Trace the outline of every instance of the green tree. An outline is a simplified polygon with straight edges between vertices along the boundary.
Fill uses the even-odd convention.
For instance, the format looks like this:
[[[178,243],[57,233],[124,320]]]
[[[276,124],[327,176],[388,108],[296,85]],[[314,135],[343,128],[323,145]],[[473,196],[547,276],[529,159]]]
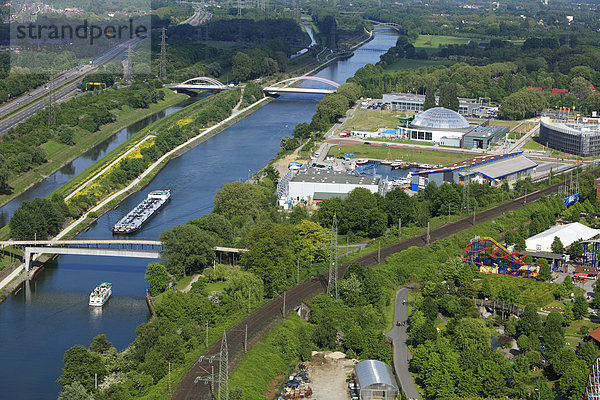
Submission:
[[[89,400],[93,398],[88,393],[83,385],[78,381],[73,382],[73,383],[65,385],[59,394],[58,400]]]
[[[145,280],[151,286],[149,290],[151,295],[155,296],[165,291],[167,284],[171,279],[171,277],[167,271],[166,267],[162,263],[156,262],[148,264],[145,274]]]
[[[580,319],[586,316],[587,316],[588,303],[583,295],[579,294],[575,298],[573,306],[573,312],[575,319]]]
[[[480,291],[480,297],[485,298],[491,298],[493,294],[491,285],[489,281],[489,279],[483,279],[483,282]]]
[[[308,123],[303,122],[296,125],[293,132],[293,137],[299,139],[307,139],[311,136],[311,132],[310,127]]]
[[[324,349],[335,349],[337,336],[337,327],[332,317],[326,317],[318,324],[314,330],[313,337],[313,341],[319,348]]]
[[[233,229],[230,221],[225,217],[219,214],[211,213],[190,221],[190,224],[217,236],[217,244],[223,246],[232,245],[234,236]]]
[[[582,344],[577,351],[577,356],[582,360],[588,365],[592,365],[597,358],[600,354],[600,351],[594,342],[589,341]]]
[[[63,358],[64,366],[62,370],[62,374],[57,381],[64,387],[77,381],[81,383],[86,390],[90,391],[94,390],[95,374],[97,374],[97,379],[101,382],[107,372],[101,359],[100,355],[91,352],[81,345],[75,345],[66,351]]]
[[[92,343],[90,344],[89,351],[92,352],[102,354],[114,349],[114,347],[111,342],[107,339],[105,334],[101,334],[94,337]]]
[[[330,123],[333,123],[345,114],[348,108],[349,104],[348,100],[345,95],[334,93],[326,96],[317,104],[316,110],[316,114],[324,116]]]
[[[226,183],[221,189],[217,190],[214,200],[214,213],[219,214],[223,216],[230,221],[232,225],[240,227],[249,219],[255,219],[265,210],[270,206],[273,205],[275,200],[272,194],[268,193],[267,189],[259,185],[254,185],[237,181]]]
[[[434,87],[430,86],[428,86],[426,90],[424,103],[423,105],[423,109],[426,110],[436,107],[436,102],[435,93],[436,91]]]
[[[521,119],[533,116],[538,112],[547,107],[547,100],[543,93],[537,90],[524,88],[505,97],[501,103],[500,108],[500,112],[503,117],[510,119]]]
[[[215,242],[214,236],[202,230],[194,225],[186,224],[169,228],[162,232],[159,238],[163,245],[162,255],[165,261],[167,271],[172,275],[177,277],[186,275],[195,272],[201,272],[205,266],[211,264],[215,258],[214,248]]]
[[[541,332],[542,324],[539,314],[537,312],[537,306],[533,304],[527,304],[524,310],[523,318],[520,319],[518,325],[518,329],[521,334],[529,335],[533,333],[536,334]]]
[[[536,259],[536,263],[540,264],[540,271],[538,276],[537,279],[541,281],[548,281],[552,278],[552,274],[549,266],[547,260],[543,258]]]
[[[588,376],[588,365],[582,360],[574,360],[569,363],[566,368],[564,373],[559,381],[559,392],[570,400],[579,400],[584,397],[587,378]]]
[[[559,237],[555,236],[551,245],[551,249],[553,253],[558,254],[563,254],[564,252],[564,247]]]
[[[457,95],[457,91],[456,84],[452,83],[445,83],[440,87],[439,106],[442,107],[459,112],[458,111],[459,107],[459,101]]]
[[[579,258],[583,255],[583,250],[582,239],[580,239],[571,244],[569,248],[568,253],[570,257],[571,260],[575,260]]]

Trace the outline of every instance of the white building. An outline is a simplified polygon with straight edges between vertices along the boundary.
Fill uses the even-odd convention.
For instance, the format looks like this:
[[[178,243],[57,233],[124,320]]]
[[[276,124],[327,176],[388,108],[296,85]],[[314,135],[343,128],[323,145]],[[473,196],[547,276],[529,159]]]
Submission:
[[[590,228],[580,223],[572,223],[564,225],[557,225],[552,227],[545,231],[526,239],[526,251],[533,251],[552,252],[551,247],[554,237],[558,237],[561,241],[564,247],[567,247],[579,239],[588,240],[600,235],[600,230]]]
[[[344,172],[308,168],[295,171],[289,171],[279,184],[277,192],[280,205],[284,205],[287,201],[296,202],[314,200],[318,201],[334,197],[345,198],[349,192],[359,187],[365,188],[374,193],[380,193],[381,181],[380,177],[350,175]]]

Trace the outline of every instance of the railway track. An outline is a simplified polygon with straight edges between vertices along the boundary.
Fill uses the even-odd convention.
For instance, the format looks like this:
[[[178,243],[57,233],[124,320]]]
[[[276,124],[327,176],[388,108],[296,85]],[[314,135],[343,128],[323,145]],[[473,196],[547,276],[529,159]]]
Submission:
[[[236,368],[244,353],[245,328],[247,323],[248,335],[248,347],[250,348],[262,338],[274,324],[282,319],[283,298],[278,296],[253,312],[240,323],[227,332],[227,337],[230,372]],[[186,375],[179,383],[172,400],[211,399],[212,395],[209,384],[204,384],[202,380],[195,385],[194,380],[197,376],[210,375],[213,367],[216,375],[218,371],[218,361],[211,364],[206,358],[202,361],[194,364]],[[487,222],[510,211],[536,201],[543,196],[557,192],[558,187],[565,182],[561,182],[547,188],[507,202],[495,207],[482,211],[475,216],[475,223]],[[299,306],[302,302],[310,299],[324,291],[327,285],[327,278],[324,273],[292,288],[286,292],[286,312]],[[469,216],[430,231],[430,243],[446,238],[473,226],[473,216]],[[426,233],[397,243],[382,249],[380,253],[382,262],[389,256],[413,246],[426,246]],[[353,261],[359,263],[364,267],[371,267],[378,264],[378,252],[374,251]],[[221,341],[218,341],[206,352],[206,356],[219,356]],[[339,266],[339,276],[342,277],[350,263]]]

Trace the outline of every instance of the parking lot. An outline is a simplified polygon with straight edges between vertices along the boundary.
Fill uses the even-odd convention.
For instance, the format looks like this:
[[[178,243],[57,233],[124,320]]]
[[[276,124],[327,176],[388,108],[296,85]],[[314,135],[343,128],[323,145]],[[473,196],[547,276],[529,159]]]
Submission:
[[[343,358],[337,359],[333,359],[327,356],[323,357],[322,353],[314,356],[311,362],[307,363],[311,371],[310,373],[312,384],[313,394],[312,398],[318,400],[350,400],[350,394],[346,380],[354,371],[355,360]],[[334,357],[340,355],[333,353]]]

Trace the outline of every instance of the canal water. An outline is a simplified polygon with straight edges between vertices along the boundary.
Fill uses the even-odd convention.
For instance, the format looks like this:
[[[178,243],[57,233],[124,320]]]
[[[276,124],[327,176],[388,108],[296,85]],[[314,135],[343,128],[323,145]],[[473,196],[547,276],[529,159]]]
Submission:
[[[135,338],[135,327],[148,319],[144,298],[145,292],[144,271],[148,261],[143,259],[75,256],[61,256],[34,281],[0,305],[0,354],[4,367],[0,377],[0,397],[26,399],[55,398],[61,387],[55,382],[61,373],[63,353],[74,344],[89,345],[95,335],[105,333],[119,351],[123,349]],[[145,189],[128,197],[118,209],[110,211],[86,232],[81,233],[78,238],[108,239],[113,237],[110,228],[152,190],[171,188],[172,199],[166,207],[146,223],[141,231],[128,237],[134,239],[157,239],[163,230],[209,213],[213,207],[213,198],[217,190],[227,182],[247,179],[249,175],[259,170],[277,153],[282,137],[292,134],[293,128],[297,123],[310,121],[321,95],[285,94],[239,122],[167,164]],[[396,44],[397,34],[392,30],[378,30],[375,39],[368,43],[360,49],[349,59],[337,62],[321,71],[318,76],[342,83],[364,65],[377,62],[380,55]],[[113,295],[102,311],[91,310],[87,303],[87,297],[92,289],[104,280],[113,283]],[[307,81],[304,87],[325,87]]]
[[[182,108],[187,104],[187,100],[179,104],[166,109],[151,115],[119,131],[114,135],[108,138],[97,145],[86,151],[82,155],[65,165],[49,176],[41,181],[33,185],[27,190],[0,208],[0,227],[7,225],[15,210],[17,210],[23,202],[45,197],[73,178],[120,145],[140,130],[152,123]]]

